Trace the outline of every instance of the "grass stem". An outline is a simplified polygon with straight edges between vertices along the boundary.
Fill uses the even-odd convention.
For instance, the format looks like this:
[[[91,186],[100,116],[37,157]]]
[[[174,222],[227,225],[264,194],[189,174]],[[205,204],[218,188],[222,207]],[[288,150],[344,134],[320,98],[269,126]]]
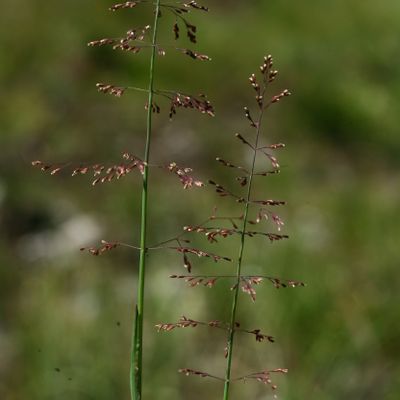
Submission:
[[[148,165],[150,153],[150,149],[152,128],[152,108],[154,89],[154,79],[158,23],[160,12],[160,0],[155,2],[152,44],[149,72],[149,84],[148,97],[146,142],[145,149],[142,193],[141,216],[140,247],[139,272],[137,294],[137,303],[135,309],[135,316],[132,337],[130,380],[131,400],[142,400],[142,376],[143,346],[143,326],[144,304],[144,296],[147,249],[148,186],[149,176],[149,170]]]
[[[235,332],[235,325],[238,302],[238,297],[240,288],[240,284],[242,265],[245,243],[246,233],[252,186],[257,156],[257,150],[260,135],[262,119],[264,113],[264,109],[262,106],[257,123],[257,128],[254,147],[254,151],[251,169],[249,175],[248,188],[246,198],[240,241],[240,246],[236,272],[236,284],[233,296],[229,329],[227,347],[227,356],[225,380],[224,389],[223,400],[229,400],[229,394],[231,378],[231,372],[233,352],[233,347]]]

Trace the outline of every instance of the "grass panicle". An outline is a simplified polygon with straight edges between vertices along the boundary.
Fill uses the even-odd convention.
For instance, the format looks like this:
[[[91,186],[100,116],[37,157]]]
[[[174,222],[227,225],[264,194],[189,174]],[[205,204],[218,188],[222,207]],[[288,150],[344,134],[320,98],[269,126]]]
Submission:
[[[146,116],[146,129],[144,155],[140,157],[129,153],[124,153],[122,162],[109,165],[102,163],[91,165],[83,163],[50,163],[37,160],[32,162],[33,166],[53,176],[68,171],[72,176],[92,175],[92,185],[103,184],[125,177],[133,171],[138,171],[142,180],[140,231],[139,245],[133,245],[117,241],[102,240],[101,245],[97,247],[80,248],[97,257],[119,247],[125,247],[139,252],[138,280],[132,332],[130,378],[130,390],[132,400],[142,400],[143,350],[143,327],[145,315],[145,281],[147,262],[149,251],[164,249],[181,253],[186,263],[188,253],[210,258],[216,262],[227,258],[182,245],[187,242],[178,238],[152,246],[148,246],[148,213],[150,178],[150,170],[158,167],[177,176],[184,189],[204,187],[204,183],[193,177],[191,168],[179,166],[175,161],[164,165],[150,164],[154,114],[160,114],[161,108],[155,98],[167,99],[170,104],[168,112],[170,119],[182,108],[194,110],[206,115],[214,116],[214,108],[204,94],[194,95],[175,90],[160,89],[155,87],[157,57],[164,57],[168,52],[164,49],[174,50],[198,61],[211,61],[210,57],[191,49],[173,46],[162,46],[158,39],[160,18],[166,14],[172,17],[174,39],[178,40],[180,36],[180,25],[184,26],[187,36],[192,44],[197,43],[197,27],[188,20],[188,13],[198,11],[207,12],[208,8],[193,1],[178,3],[168,3],[160,1],[136,0],[116,4],[110,7],[110,11],[128,11],[140,6],[146,6],[153,15],[153,22],[144,26],[129,30],[120,37],[97,39],[88,43],[89,47],[109,46],[116,51],[122,51],[132,55],[142,53],[146,50],[150,52],[148,88],[118,85],[111,83],[96,83],[99,92],[117,97],[125,96],[129,92],[136,91],[148,94],[145,106]],[[190,271],[189,262],[186,267]],[[175,246],[170,245],[173,241]]]
[[[188,252],[200,256],[199,251],[184,251],[184,265],[189,274],[174,274],[169,278],[183,280],[192,288],[202,286],[212,288],[221,280],[231,280],[232,299],[230,316],[227,322],[217,321],[200,321],[183,316],[177,322],[156,324],[158,331],[171,331],[178,328],[195,328],[201,326],[225,330],[228,334],[225,350],[226,365],[224,377],[189,368],[183,368],[178,371],[188,376],[192,375],[217,380],[223,383],[223,400],[228,400],[231,396],[231,384],[239,381],[244,382],[253,380],[263,383],[275,391],[277,386],[271,379],[271,375],[278,373],[287,373],[287,369],[283,368],[253,372],[237,377],[232,377],[235,336],[239,332],[254,335],[257,342],[275,342],[274,337],[268,334],[261,333],[261,329],[244,329],[237,320],[240,291],[250,296],[254,303],[256,299],[256,287],[264,281],[268,281],[276,288],[298,287],[305,286],[303,282],[264,275],[255,275],[243,274],[244,259],[247,240],[256,236],[265,238],[272,243],[288,239],[288,235],[282,233],[284,223],[275,209],[287,204],[283,200],[253,198],[255,177],[268,177],[280,173],[280,165],[274,152],[285,147],[283,143],[262,144],[263,121],[267,109],[291,94],[287,89],[275,95],[270,95],[268,90],[277,76],[277,71],[273,69],[273,58],[266,55],[260,68],[260,79],[254,73],[248,78],[255,93],[256,109],[254,118],[253,113],[248,107],[244,107],[244,115],[248,122],[253,133],[249,135],[236,134],[236,138],[251,152],[251,161],[249,166],[243,166],[239,163],[228,161],[220,157],[215,158],[218,163],[236,172],[236,180],[239,184],[239,189],[231,189],[212,180],[207,181],[218,195],[240,204],[242,208],[241,214],[234,216],[216,216],[216,208],[212,215],[204,221],[196,225],[184,226],[182,234],[171,240],[179,241],[186,237],[185,235],[198,234],[204,235],[209,243],[217,243],[225,238],[235,236],[239,238],[239,248],[236,260],[221,258],[236,264],[234,273],[227,275],[197,275],[191,274],[192,265],[188,258]],[[270,164],[270,170],[257,170],[257,157],[265,157]],[[262,228],[265,223],[272,226],[272,231]]]

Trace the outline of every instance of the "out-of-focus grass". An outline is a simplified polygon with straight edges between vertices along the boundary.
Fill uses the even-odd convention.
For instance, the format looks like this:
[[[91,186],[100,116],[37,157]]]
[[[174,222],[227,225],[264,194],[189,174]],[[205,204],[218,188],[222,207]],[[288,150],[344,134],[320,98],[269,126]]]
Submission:
[[[213,11],[209,16],[192,15],[199,28],[199,51],[212,55],[213,63],[195,63],[182,55],[170,53],[158,63],[158,86],[206,92],[215,103],[219,116],[213,120],[191,113],[180,112],[171,124],[165,114],[157,119],[153,159],[193,165],[201,178],[230,179],[229,171],[215,165],[215,155],[235,161],[247,155],[232,134],[246,131],[247,123],[241,116],[242,107],[250,102],[252,94],[246,80],[265,53],[272,53],[281,72],[275,92],[288,86],[296,95],[271,110],[268,119],[268,141],[285,141],[289,147],[281,153],[282,174],[258,181],[259,192],[288,200],[288,207],[282,211],[290,241],[272,244],[259,239],[249,242],[246,251],[246,269],[306,281],[307,288],[277,290],[265,283],[259,287],[255,306],[244,294],[239,308],[241,324],[263,330],[277,337],[276,344],[260,344],[247,337],[239,337],[234,369],[235,376],[271,367],[289,367],[290,375],[277,378],[283,399],[396,399],[400,384],[397,303],[398,273],[399,153],[398,123],[400,74],[397,60],[399,53],[399,2],[386,0],[379,3],[338,0],[330,4],[317,1],[302,3],[268,1],[209,3]],[[147,55],[130,56],[103,49],[86,49],[85,42],[99,37],[116,36],[135,25],[143,25],[146,10],[108,15],[108,1],[43,1],[3,0],[0,23],[1,45],[0,79],[2,87],[0,122],[1,131],[0,188],[0,399],[100,399],[128,398],[129,348],[137,255],[122,249],[98,259],[74,250],[103,238],[136,242],[138,232],[139,178],[132,176],[120,182],[93,189],[85,178],[49,178],[28,167],[31,159],[108,161],[119,159],[121,151],[142,152],[144,126],[143,97],[133,93],[119,99],[97,94],[93,85],[100,81],[141,86],[146,84]],[[175,253],[153,253],[148,273],[145,390],[146,398],[217,398],[221,389],[218,383],[178,375],[177,368],[188,367],[223,374],[224,334],[203,328],[156,334],[153,325],[159,321],[175,321],[181,314],[198,319],[227,319],[230,295],[229,284],[220,283],[213,289],[187,287],[166,277],[182,271],[181,261]],[[151,235],[155,242],[175,234],[181,226],[205,219],[217,202],[222,213],[240,213],[228,200],[218,200],[210,188],[183,193],[175,179],[156,171],[152,177]],[[270,399],[271,394],[256,382],[236,386],[234,398]],[[237,242],[232,238],[209,250],[233,256],[237,253]],[[229,271],[231,266],[197,261],[196,271]],[[169,22],[165,22],[165,41],[172,42]],[[206,241],[197,237],[196,242],[205,247]]]

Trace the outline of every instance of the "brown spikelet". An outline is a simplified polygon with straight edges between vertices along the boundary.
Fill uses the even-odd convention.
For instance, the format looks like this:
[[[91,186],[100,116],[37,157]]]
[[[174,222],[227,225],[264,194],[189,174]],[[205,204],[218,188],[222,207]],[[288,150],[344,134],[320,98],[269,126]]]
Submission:
[[[157,103],[153,102],[152,105],[152,112],[155,113],[159,114],[161,110],[161,109],[158,105]],[[148,103],[146,103],[145,106],[145,110],[148,110]]]
[[[188,284],[191,287],[202,285],[209,288],[212,288],[215,284],[219,278],[217,277],[196,277],[185,275],[170,275],[169,277],[173,279],[184,279]]]
[[[137,1],[127,1],[123,3],[119,3],[114,5],[109,8],[110,11],[116,11],[122,9],[133,8],[137,6],[141,1],[139,0]]]
[[[211,59],[209,56],[202,54],[196,52],[189,49],[181,49],[181,52],[189,56],[190,58],[202,61],[211,61]]]
[[[262,108],[263,104],[263,95],[264,91],[262,92],[259,84],[257,81],[255,74],[252,74],[249,79],[251,85],[256,92],[256,100],[260,108]]]
[[[101,83],[97,83],[96,86],[99,92],[100,92],[113,95],[117,97],[121,97],[124,93],[126,89],[126,88],[114,86],[115,85]]]
[[[143,46],[130,46],[125,39],[123,39],[119,42],[121,43],[116,44],[113,46],[113,50],[123,50],[121,51],[129,52],[135,54],[139,53],[142,50]]]
[[[105,39],[95,40],[88,43],[88,46],[92,47],[97,46],[112,45],[116,43],[118,41],[114,39],[103,38]]]
[[[39,160],[36,160],[31,162],[32,166],[40,168],[40,170],[44,172],[48,172],[52,175],[55,175],[68,166],[68,164],[48,164],[43,162]]]
[[[204,95],[199,95],[198,97],[194,97],[189,95],[184,95],[178,92],[177,92],[172,95],[165,94],[171,101],[170,112],[169,116],[171,120],[172,118],[178,108],[184,108],[197,110],[203,114],[206,114],[210,116],[214,116],[214,109],[210,102],[208,101]]]
[[[248,176],[240,176],[235,179],[240,183],[240,185],[243,187],[247,185],[248,181]]]
[[[268,278],[269,280],[277,289],[282,288],[293,287],[291,288],[300,287],[304,287],[305,285],[305,283],[299,281],[287,280],[282,280],[278,278]]]
[[[188,271],[190,273],[192,269],[192,265],[189,260],[186,253],[183,253],[183,260],[184,266]]]
[[[250,237],[253,237],[258,235],[265,236],[272,242],[281,240],[286,239],[290,238],[289,237],[288,235],[284,235],[266,232],[260,232],[250,231],[246,231],[245,234]]]
[[[146,25],[141,29],[139,31],[136,35],[137,35],[134,39],[141,41],[143,41],[146,35],[149,31],[151,27],[150,25]],[[129,33],[128,31],[128,35],[129,37]],[[129,38],[132,39],[132,37]]]
[[[276,206],[285,205],[286,203],[285,201],[275,200],[267,199],[269,200],[250,200],[250,203],[264,205],[272,206]]]
[[[166,55],[166,51],[160,47],[157,47],[157,54],[160,56],[164,56]]]
[[[267,146],[257,148],[259,149],[266,148],[267,148],[275,150],[276,149],[280,149],[285,147],[287,146],[283,143],[277,143],[275,144],[271,144]]]
[[[128,30],[125,37],[117,39],[111,39],[107,38],[98,40],[95,40],[88,43],[88,46],[97,46],[112,45],[113,50],[121,50],[135,54],[140,52],[144,47],[151,47],[147,44],[139,45],[131,45],[131,41],[143,41],[150,28],[150,25],[146,25],[144,28],[132,29]]]
[[[183,228],[187,232],[189,232],[204,233],[207,239],[210,243],[216,243],[218,242],[217,237],[225,238],[239,232],[235,229],[223,228],[211,228],[199,226],[187,226]]]
[[[139,170],[142,175],[144,171],[144,162],[139,159],[138,158],[127,153],[126,152],[123,156],[126,161],[125,163],[122,163],[108,167],[98,164],[92,166],[93,171],[96,178],[92,183],[93,186],[102,183],[110,182],[115,179],[119,179],[125,176],[131,172],[135,169]],[[82,168],[78,168],[74,170],[72,175],[75,175],[79,173],[85,173],[86,167]]]
[[[259,329],[255,329],[252,331],[248,331],[248,333],[254,334],[255,338],[257,342],[262,342],[266,340],[270,342],[270,343],[274,343],[275,341],[275,340],[272,336],[268,335],[262,334]]]
[[[248,380],[255,380],[264,384],[270,386],[271,389],[275,391],[277,389],[277,385],[272,382],[271,378],[271,374],[276,373],[281,373],[285,374],[289,371],[288,370],[283,368],[278,368],[276,369],[263,371],[254,373],[240,377],[235,379],[237,381],[241,381],[245,382]]]
[[[261,222],[263,220],[268,221],[272,221],[276,226],[279,232],[280,231],[284,225],[284,223],[282,219],[276,214],[267,209],[261,208],[258,213],[255,221],[249,221],[249,223],[253,224],[257,224]]]
[[[194,1],[191,1],[187,3],[183,3],[183,6],[187,8],[192,8],[200,10],[207,12],[209,11],[209,8],[198,4],[198,3]]]
[[[287,97],[291,95],[291,92],[290,92],[286,89],[280,93],[272,98],[271,101],[271,103],[276,103],[280,101],[283,97]]]
[[[175,22],[173,26],[173,30],[175,38],[175,40],[178,40],[180,36],[180,31],[179,26],[177,22]]]
[[[197,321],[192,320],[187,318],[184,316],[182,316],[177,323],[163,323],[155,325],[156,329],[157,328],[158,332],[163,331],[170,331],[176,328],[196,327],[198,325]]]
[[[221,185],[212,180],[209,180],[208,183],[216,188],[215,189],[215,190],[218,195],[222,197],[225,197],[230,196],[236,199],[236,201],[241,203],[244,202],[244,198],[236,195],[231,192],[227,189],[225,188]]]
[[[253,302],[257,301],[256,300],[256,292],[253,286],[254,285],[258,285],[261,281],[262,280],[255,279],[241,278],[240,280],[240,284],[241,290],[245,293],[249,294]]]
[[[190,174],[193,170],[190,168],[184,168],[180,167],[175,163],[174,162],[166,166],[167,170],[168,170],[178,176],[182,184],[184,189],[186,189],[194,187],[203,187],[204,183],[199,180],[194,179]]]
[[[250,148],[254,150],[254,147],[240,134],[238,133],[234,136],[237,138],[244,144],[245,144],[250,147]]]
[[[269,55],[264,57],[264,61],[260,68],[261,73],[265,75],[267,73],[268,73],[273,65],[273,59],[271,55]]]
[[[217,157],[216,160],[217,161],[224,166],[231,168],[237,169],[247,172],[245,173],[249,173],[249,171],[248,171],[243,167],[235,165],[227,161],[222,159],[219,157]]]
[[[267,176],[277,174],[279,174],[281,170],[276,168],[271,170],[259,172],[254,173],[254,176]]]
[[[189,39],[192,43],[197,43],[197,39],[196,34],[197,29],[196,26],[190,24],[186,22],[185,25],[187,29],[187,35]]]
[[[257,124],[253,119],[251,116],[249,109],[246,107],[244,108],[245,112],[245,117],[250,121],[250,125],[255,128],[257,128]]]
[[[79,249],[82,251],[87,251],[91,254],[95,256],[98,256],[103,254],[104,253],[114,249],[119,246],[119,243],[114,242],[110,242],[103,240],[101,241],[102,245],[96,248],[97,247],[83,247]]]

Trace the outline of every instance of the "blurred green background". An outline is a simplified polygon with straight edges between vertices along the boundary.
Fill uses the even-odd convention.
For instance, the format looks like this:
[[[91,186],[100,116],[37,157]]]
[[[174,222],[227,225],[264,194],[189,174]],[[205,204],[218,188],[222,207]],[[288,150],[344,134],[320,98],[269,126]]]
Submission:
[[[169,123],[167,102],[159,101],[164,113],[156,117],[152,155],[153,162],[175,162],[194,167],[198,177],[206,181],[209,177],[235,189],[235,175],[214,162],[217,155],[238,163],[246,163],[250,154],[234,137],[234,133],[251,134],[242,112],[244,105],[254,105],[247,76],[256,70],[265,54],[271,53],[281,74],[273,88],[276,93],[287,87],[295,94],[269,111],[264,132],[266,142],[286,142],[287,148],[279,153],[283,173],[256,181],[258,196],[288,200],[288,206],[279,211],[291,240],[272,244],[261,238],[247,241],[245,270],[306,281],[307,288],[277,290],[267,283],[260,285],[256,304],[241,293],[238,321],[251,329],[257,328],[276,337],[276,344],[258,343],[251,337],[238,335],[233,374],[237,376],[267,368],[288,367],[289,375],[276,377],[281,399],[367,399],[394,400],[400,397],[399,217],[400,9],[399,0],[272,1],[204,1],[212,10],[209,14],[193,13],[190,19],[199,27],[197,50],[213,57],[212,63],[197,62],[167,49],[167,55],[157,60],[156,87],[208,94],[218,113],[214,119],[184,109]],[[84,399],[128,399],[129,348],[138,254],[122,248],[98,258],[79,252],[80,246],[97,244],[101,238],[137,244],[139,227],[140,179],[135,172],[120,181],[92,188],[89,177],[48,176],[29,166],[31,160],[117,163],[123,150],[142,156],[145,130],[144,95],[129,92],[120,99],[96,93],[95,82],[146,87],[149,52],[133,55],[102,48],[86,48],[87,41],[104,37],[117,37],[131,28],[149,23],[153,17],[147,6],[112,14],[107,10],[110,0],[2,0],[0,19],[0,150],[0,398],[5,400]],[[179,255],[157,252],[150,256],[147,284],[144,399],[221,399],[222,387],[218,382],[177,374],[178,367],[192,368],[223,376],[225,333],[203,327],[157,334],[154,324],[175,321],[182,315],[206,321],[228,319],[231,295],[228,281],[213,288],[189,288],[183,283],[167,278],[172,273],[185,273]],[[220,214],[240,214],[240,209],[228,199],[217,198],[211,187],[184,192],[175,178],[157,170],[151,174],[150,242],[157,242],[175,235],[183,226],[204,220],[217,204]],[[271,390],[256,382],[235,385],[232,399],[272,399]],[[193,243],[212,252],[234,257],[238,249],[238,238],[229,238],[214,246],[198,235]],[[234,266],[194,259],[194,272],[230,273]],[[173,44],[172,19],[165,13],[162,19],[162,43]],[[182,33],[181,46],[193,48]]]

